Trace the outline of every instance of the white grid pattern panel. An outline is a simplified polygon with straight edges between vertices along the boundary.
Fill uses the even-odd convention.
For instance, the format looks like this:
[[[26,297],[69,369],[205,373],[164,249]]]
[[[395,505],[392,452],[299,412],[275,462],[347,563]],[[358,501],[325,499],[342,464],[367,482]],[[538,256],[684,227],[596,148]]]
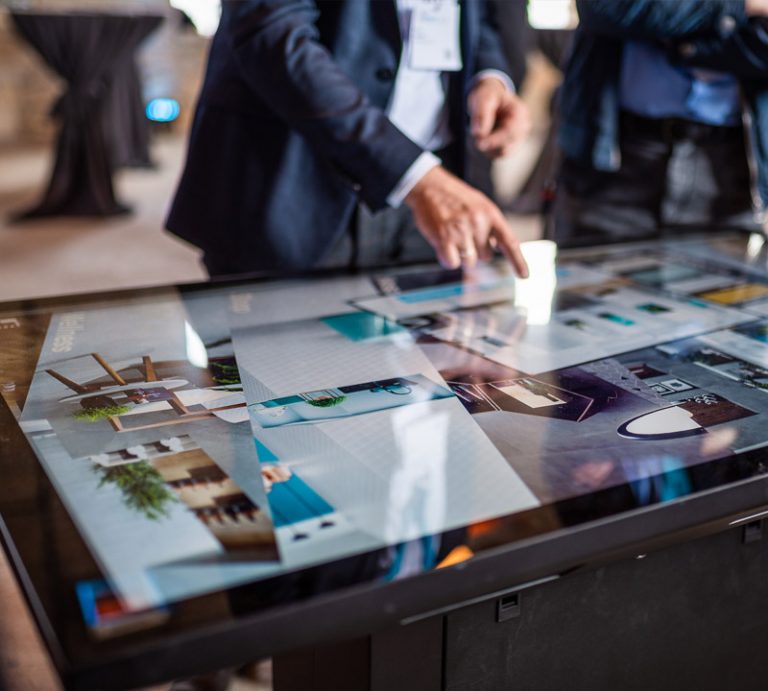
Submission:
[[[254,423],[255,435],[361,531],[376,536],[384,544],[391,544],[535,506],[537,500],[457,400],[452,397],[324,422],[263,429]],[[263,328],[238,329],[234,334],[234,343],[248,400],[252,403],[275,397],[393,377],[422,374],[442,385],[443,380],[407,334],[367,341],[351,341],[318,320],[309,320]]]

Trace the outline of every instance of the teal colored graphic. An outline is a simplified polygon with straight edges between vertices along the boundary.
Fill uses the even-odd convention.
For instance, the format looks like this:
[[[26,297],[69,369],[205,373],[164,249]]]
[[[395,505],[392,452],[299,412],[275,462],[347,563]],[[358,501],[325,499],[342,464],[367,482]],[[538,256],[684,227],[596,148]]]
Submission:
[[[637,305],[637,309],[644,311],[650,314],[659,314],[669,312],[671,311],[670,308],[660,305],[653,303],[644,303],[646,304]]]
[[[751,339],[764,344],[768,344],[768,322],[764,321],[759,322],[733,328],[733,330],[737,333],[741,334]]]
[[[291,473],[287,480],[277,482],[273,482],[267,494],[275,527],[277,528],[324,516],[334,512],[334,508],[297,475],[280,464],[278,457],[265,445],[254,437],[259,463],[273,465],[283,468],[287,474]]]
[[[599,317],[615,323],[619,324],[623,326],[629,326],[634,325],[635,322],[627,318],[611,313],[607,312],[603,312],[598,315]]]
[[[407,331],[396,323],[374,314],[363,312],[329,316],[321,319],[322,322],[352,341],[361,341],[390,335]]]
[[[257,453],[257,457],[260,463],[276,463],[279,459],[273,452],[256,438],[254,438]]]
[[[501,287],[514,284],[514,278],[510,278],[483,284],[453,284],[409,292],[398,296],[398,300],[407,304],[414,304],[422,302],[444,299],[458,296],[470,293],[492,290]]]
[[[327,515],[334,512],[333,507],[329,504],[298,476],[294,472],[287,481],[273,484],[268,496],[275,527],[278,528]]]

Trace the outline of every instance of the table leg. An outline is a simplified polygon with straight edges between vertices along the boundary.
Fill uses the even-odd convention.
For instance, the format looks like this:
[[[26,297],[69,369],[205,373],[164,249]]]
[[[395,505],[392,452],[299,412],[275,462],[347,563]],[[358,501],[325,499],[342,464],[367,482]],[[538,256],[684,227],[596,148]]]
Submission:
[[[150,356],[143,356],[142,360],[143,362],[143,366],[145,377],[146,382],[153,382],[158,381],[158,379],[155,368]]]
[[[126,385],[126,381],[119,375],[117,371],[112,368],[100,354],[95,352],[90,354],[97,362],[109,375],[117,384],[122,386]]]
[[[46,369],[45,371],[64,385],[78,394],[83,394],[88,393],[89,389],[86,387],[77,383],[52,369]]]

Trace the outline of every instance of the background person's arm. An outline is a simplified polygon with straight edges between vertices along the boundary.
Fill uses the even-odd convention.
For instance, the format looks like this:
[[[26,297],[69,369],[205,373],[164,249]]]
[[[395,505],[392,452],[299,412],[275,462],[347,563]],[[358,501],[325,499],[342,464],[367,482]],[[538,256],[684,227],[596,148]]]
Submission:
[[[699,36],[724,36],[746,23],[747,13],[744,0],[576,0],[581,28],[591,33],[602,34],[612,38],[624,40],[653,40],[678,39]]]
[[[468,98],[468,109],[470,116],[470,133],[478,149],[491,159],[506,155],[530,132],[530,118],[527,107],[515,92],[515,87],[509,75],[509,68],[499,31],[495,4],[484,1],[478,3],[479,19],[479,34],[477,40],[477,53]]]
[[[727,72],[742,79],[768,80],[768,18],[760,18],[751,20],[748,25],[741,27],[725,39],[707,39],[685,42],[675,45],[671,52],[671,58],[676,62],[687,67],[695,67]]]
[[[485,0],[478,3],[479,21],[479,34],[477,38],[477,49],[473,76],[488,70],[493,70],[510,75],[510,70],[500,33],[501,29],[496,16],[496,5]]]

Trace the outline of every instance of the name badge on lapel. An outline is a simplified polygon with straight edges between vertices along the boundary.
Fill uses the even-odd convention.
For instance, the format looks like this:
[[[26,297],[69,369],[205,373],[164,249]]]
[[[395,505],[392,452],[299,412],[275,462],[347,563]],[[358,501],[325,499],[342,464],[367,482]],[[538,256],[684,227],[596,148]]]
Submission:
[[[459,33],[460,12],[457,0],[423,0],[415,3],[412,10],[410,25],[409,67],[414,70],[447,71],[459,71],[462,67]]]

